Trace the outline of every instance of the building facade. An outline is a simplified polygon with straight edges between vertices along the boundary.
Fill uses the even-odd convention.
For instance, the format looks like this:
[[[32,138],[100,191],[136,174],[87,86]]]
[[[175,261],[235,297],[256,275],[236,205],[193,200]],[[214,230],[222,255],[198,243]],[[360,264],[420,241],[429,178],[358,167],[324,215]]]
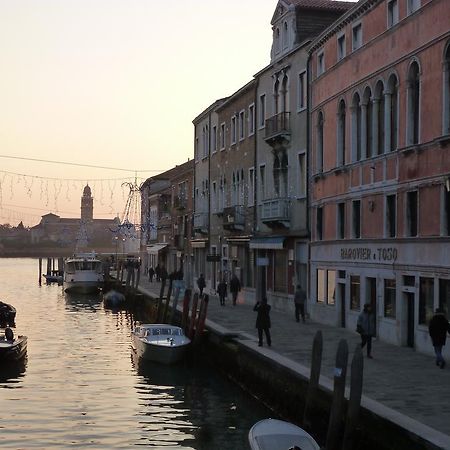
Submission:
[[[436,307],[442,307],[448,314],[450,303],[450,267],[448,253],[450,246],[450,127],[449,122],[450,2],[443,0],[361,0],[315,40],[311,48],[310,69],[311,78],[310,133],[312,156],[310,163],[310,195],[312,239],[310,251],[311,295],[311,314],[314,319],[355,330],[357,317],[365,303],[372,304],[376,313],[377,335],[386,342],[432,352],[427,325]]]

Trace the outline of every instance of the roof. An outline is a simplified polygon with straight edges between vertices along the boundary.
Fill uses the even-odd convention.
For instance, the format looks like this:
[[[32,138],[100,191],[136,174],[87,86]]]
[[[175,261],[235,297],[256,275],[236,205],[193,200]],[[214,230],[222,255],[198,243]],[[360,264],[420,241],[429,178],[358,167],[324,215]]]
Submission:
[[[284,0],[285,2],[298,8],[307,9],[317,9],[341,11],[345,11],[354,6],[355,6],[355,2],[344,1],[330,0]]]

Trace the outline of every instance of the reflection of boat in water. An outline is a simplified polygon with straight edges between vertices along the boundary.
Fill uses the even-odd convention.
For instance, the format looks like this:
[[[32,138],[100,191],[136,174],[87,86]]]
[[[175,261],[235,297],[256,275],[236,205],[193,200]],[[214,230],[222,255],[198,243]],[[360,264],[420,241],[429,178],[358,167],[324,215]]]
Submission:
[[[7,327],[15,327],[15,325],[16,309],[11,305],[0,301],[0,327],[4,328]]]
[[[185,355],[191,341],[184,333],[183,329],[179,327],[167,324],[141,324],[136,326],[132,332],[133,345],[139,357],[149,360],[162,363],[169,364],[175,363],[181,360]]]
[[[264,419],[253,425],[248,434],[249,443],[252,450],[286,450],[290,449],[311,450],[321,450],[314,438],[301,428],[288,422],[274,419]]]
[[[109,291],[103,295],[103,301],[105,306],[110,307],[116,308],[121,306],[125,304],[126,300],[125,295],[120,292],[113,289]]]
[[[4,335],[0,335],[0,361],[17,361],[21,359],[25,356],[27,349],[27,336],[20,335],[15,338],[14,333],[11,328],[7,327],[4,331]]]
[[[99,291],[103,285],[104,279],[102,261],[93,253],[78,253],[69,258],[66,259],[64,269],[64,288],[67,292],[90,293]]]
[[[25,355],[24,357],[18,360],[6,361],[1,361],[0,372],[0,383],[13,382],[22,376],[26,370],[27,364],[27,356]]]

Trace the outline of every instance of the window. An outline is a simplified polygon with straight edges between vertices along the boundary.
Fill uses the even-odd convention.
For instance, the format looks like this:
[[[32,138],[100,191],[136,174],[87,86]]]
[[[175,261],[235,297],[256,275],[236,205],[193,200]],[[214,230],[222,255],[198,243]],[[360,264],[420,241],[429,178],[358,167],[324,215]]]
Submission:
[[[362,118],[363,124],[361,128],[364,132],[364,136],[362,136],[363,149],[362,150],[362,156],[369,158],[373,156],[373,138],[372,134],[373,114],[373,101],[371,89],[367,87],[364,92],[363,100],[362,105]]]
[[[306,181],[307,183],[306,176],[306,154],[301,152],[298,156],[298,197],[301,198],[306,196]]]
[[[444,57],[444,62],[443,66],[444,74],[443,78],[444,82],[443,91],[444,99],[443,122],[443,134],[445,135],[450,134],[450,42],[448,42]]]
[[[245,131],[244,127],[245,119],[245,112],[243,111],[242,110],[239,114],[239,140],[243,140],[245,136]]]
[[[213,126],[212,133],[212,148],[213,152],[216,152],[217,150],[217,144],[218,146],[217,137],[217,126]]]
[[[283,25],[283,37],[282,35],[283,43],[283,49],[286,49],[288,46],[288,26],[287,22],[284,22]]]
[[[226,133],[225,123],[222,123],[220,126],[220,146],[221,150],[225,149],[226,143],[226,136],[225,131]]]
[[[337,221],[337,235],[338,239],[344,239],[345,237],[345,202],[342,202],[337,204],[337,216],[338,214]]]
[[[248,206],[253,206],[254,204],[255,184],[255,179],[254,168],[250,168],[248,174]]]
[[[216,181],[213,181],[212,183],[212,187],[211,206],[212,212],[215,213],[217,212],[217,207],[218,201],[217,197],[218,193],[217,192],[217,188]]]
[[[352,107],[352,144],[352,161],[357,161],[361,160],[361,127],[362,117],[360,97],[358,93],[353,96]]]
[[[299,74],[298,83],[298,109],[299,111],[305,109],[307,105],[307,92],[306,75],[306,71],[304,71]]]
[[[326,293],[326,284],[325,286],[326,281],[325,280],[326,274],[325,270],[321,269],[317,269],[317,302],[321,303],[325,303],[326,297],[325,299]]]
[[[388,195],[386,198],[386,231],[387,237],[396,237],[396,194],[392,195]]]
[[[323,172],[323,163],[324,141],[324,117],[322,112],[319,112],[317,120],[317,150],[316,155],[317,157],[316,162],[316,166],[317,172]]]
[[[375,95],[373,105],[373,149],[374,155],[380,155],[384,153],[385,143],[385,105],[384,86],[381,80],[377,82],[375,89]]]
[[[338,61],[342,59],[346,56],[346,41],[345,34],[342,34],[337,37],[337,57]]]
[[[439,282],[439,308],[442,309],[447,318],[448,316],[449,318],[450,306],[450,280],[448,279],[440,279]]]
[[[412,191],[407,193],[407,235],[412,237],[417,236],[418,232],[418,195],[417,191]]]
[[[260,168],[260,178],[259,182],[260,190],[260,200],[264,200],[265,198],[265,165],[261,165]]]
[[[353,238],[360,238],[361,236],[361,210],[360,206],[361,204],[360,200],[357,200],[352,202],[352,224]]]
[[[345,164],[346,144],[346,108],[344,100],[341,100],[339,103],[338,115],[337,128],[337,166],[341,166]]]
[[[197,161],[199,158],[199,139],[197,136],[195,139],[195,155]]]
[[[335,297],[336,277],[336,272],[328,269],[327,274],[327,303],[330,305],[335,305]]]
[[[350,276],[350,308],[353,310],[359,311],[360,309],[360,277],[358,276],[354,275]]]
[[[237,129],[236,116],[233,116],[231,119],[231,143],[232,145],[236,143],[237,135]]]
[[[336,272],[332,270],[327,271],[322,269],[317,269],[317,303],[325,303],[329,305],[335,305],[335,294],[336,276]]]
[[[254,134],[255,130],[255,109],[254,104],[253,104],[249,106],[248,121],[248,135],[250,136]]]
[[[443,221],[442,228],[442,234],[446,236],[450,236],[450,190],[445,187],[443,189],[443,212],[442,217]],[[447,182],[449,184],[449,188],[450,188],[450,179],[448,179]]]
[[[359,23],[355,25],[354,25],[352,29],[352,49],[353,51],[361,47],[362,45],[362,25],[363,24]]]
[[[318,207],[316,210],[316,226],[317,240],[322,240],[323,238],[323,223],[324,225],[323,218],[323,207]]]
[[[384,279],[384,316],[390,318],[396,318],[396,281],[391,279]]]
[[[324,53],[322,49],[317,55],[317,76],[320,76],[325,70],[325,66]]]
[[[407,100],[408,101],[407,126],[407,145],[413,145],[419,143],[420,125],[420,74],[417,62],[413,62],[410,67],[408,75]]]
[[[265,113],[266,107],[266,99],[265,94],[262,94],[259,99],[259,107],[260,105],[259,114],[259,124],[260,128],[263,128],[265,125],[266,111]]]
[[[273,252],[274,256],[274,292],[280,292],[287,293],[287,266],[288,268],[287,259],[287,250],[278,250]]]
[[[419,317],[418,324],[428,324],[434,313],[434,278],[422,278],[421,276],[419,287]]]
[[[416,11],[420,8],[420,0],[407,0],[407,13],[410,14],[414,13]]]
[[[388,116],[386,131],[387,137],[389,138],[389,142],[386,149],[388,151],[393,151],[397,149],[398,141],[398,81],[396,75],[391,75],[389,79],[388,86],[388,90],[385,96],[385,109]]]
[[[399,19],[398,2],[398,0],[390,0],[387,5],[387,11],[388,19],[387,17],[388,23],[388,28],[392,27],[393,26],[398,23]]]

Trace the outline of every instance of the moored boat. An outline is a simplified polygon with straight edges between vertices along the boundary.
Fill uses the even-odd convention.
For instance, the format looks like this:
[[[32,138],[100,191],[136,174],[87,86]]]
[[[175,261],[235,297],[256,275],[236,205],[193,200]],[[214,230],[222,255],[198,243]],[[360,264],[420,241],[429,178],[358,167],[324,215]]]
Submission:
[[[164,324],[141,324],[136,326],[132,332],[133,346],[138,356],[145,359],[166,364],[170,364],[178,362],[183,359],[191,342],[189,338],[184,333],[183,329],[174,325]]]
[[[248,439],[252,450],[286,450],[290,449],[313,450],[321,450],[314,438],[301,428],[291,423],[275,419],[264,419],[253,425],[249,432]]]
[[[113,289],[103,295],[103,301],[105,306],[114,307],[118,307],[125,303],[126,301],[125,295],[120,292]]]
[[[1,328],[10,327],[15,327],[15,325],[16,309],[11,305],[0,301],[0,326]]]
[[[95,253],[78,253],[66,259],[64,267],[64,288],[67,292],[90,293],[98,292],[103,285],[104,279],[102,261],[97,257]]]
[[[7,327],[4,331],[4,334],[0,335],[0,361],[15,361],[19,360],[24,357],[27,351],[27,336],[18,335],[20,336],[15,337],[11,328]]]

